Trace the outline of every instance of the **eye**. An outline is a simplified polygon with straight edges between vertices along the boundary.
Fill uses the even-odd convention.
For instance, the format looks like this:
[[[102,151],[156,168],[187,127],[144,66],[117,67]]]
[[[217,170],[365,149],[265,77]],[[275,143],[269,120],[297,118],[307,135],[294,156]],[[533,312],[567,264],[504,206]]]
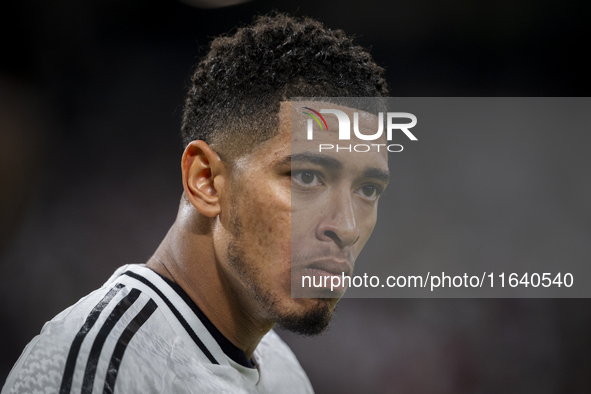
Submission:
[[[375,200],[380,194],[382,190],[379,186],[371,184],[367,184],[358,188],[356,191],[364,197],[370,200]]]
[[[321,183],[317,175],[314,171],[306,170],[298,171],[292,172],[292,180],[296,182],[301,185],[308,186],[316,186],[321,184]]]

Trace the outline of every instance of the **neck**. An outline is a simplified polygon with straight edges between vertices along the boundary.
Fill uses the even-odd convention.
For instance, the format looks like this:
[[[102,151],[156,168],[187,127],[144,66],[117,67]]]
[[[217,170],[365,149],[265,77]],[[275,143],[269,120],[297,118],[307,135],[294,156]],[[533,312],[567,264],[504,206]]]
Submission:
[[[191,204],[182,201],[176,221],[154,254],[147,262],[147,267],[175,282],[181,287],[226,338],[245,353],[249,359],[262,338],[275,324],[265,317],[259,305],[235,279],[227,269],[228,265],[222,260],[226,253],[216,253],[214,231],[217,218],[208,218],[199,214]]]

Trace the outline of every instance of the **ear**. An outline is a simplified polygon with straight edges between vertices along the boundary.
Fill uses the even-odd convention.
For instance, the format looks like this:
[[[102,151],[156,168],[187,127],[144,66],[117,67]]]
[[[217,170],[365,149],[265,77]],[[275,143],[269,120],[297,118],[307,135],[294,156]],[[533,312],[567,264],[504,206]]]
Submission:
[[[220,197],[226,175],[226,169],[218,154],[211,149],[208,144],[200,140],[196,140],[191,142],[186,148],[182,157],[182,177],[184,192],[190,202],[201,214],[212,218],[218,216],[221,210]]]

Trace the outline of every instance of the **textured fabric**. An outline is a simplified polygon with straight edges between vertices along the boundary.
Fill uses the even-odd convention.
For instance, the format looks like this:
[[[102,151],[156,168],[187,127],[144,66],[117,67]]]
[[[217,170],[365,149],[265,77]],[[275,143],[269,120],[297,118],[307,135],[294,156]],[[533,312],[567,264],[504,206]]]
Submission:
[[[128,265],[118,269],[105,285],[58,315],[44,326],[40,334],[29,343],[9,375],[1,394],[20,393],[227,393],[313,393],[312,387],[306,375],[288,346],[272,330],[263,338],[253,355],[254,369],[235,361],[224,352],[228,342],[219,344],[195,312],[195,306],[190,304],[159,275],[141,265]]]

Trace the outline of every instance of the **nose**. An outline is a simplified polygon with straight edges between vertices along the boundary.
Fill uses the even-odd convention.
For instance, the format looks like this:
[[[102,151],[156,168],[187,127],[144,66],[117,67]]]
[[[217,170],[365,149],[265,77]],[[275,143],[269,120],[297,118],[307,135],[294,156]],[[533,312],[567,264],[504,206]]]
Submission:
[[[357,226],[355,216],[355,211],[353,205],[352,197],[349,191],[341,191],[338,196],[333,196],[326,204],[327,206],[316,230],[316,235],[319,240],[326,241],[333,241],[341,248],[353,245],[358,241],[360,235],[360,231]]]

